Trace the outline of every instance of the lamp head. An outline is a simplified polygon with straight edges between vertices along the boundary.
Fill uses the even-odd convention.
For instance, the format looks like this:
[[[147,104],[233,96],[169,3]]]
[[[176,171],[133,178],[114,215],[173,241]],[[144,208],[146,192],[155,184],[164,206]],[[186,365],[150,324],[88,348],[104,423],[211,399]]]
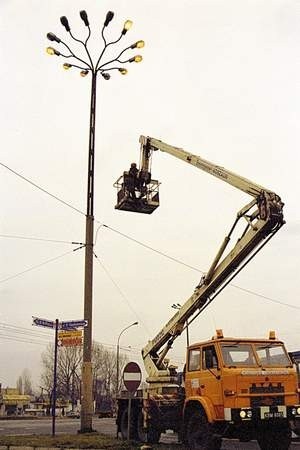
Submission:
[[[137,55],[133,57],[128,60],[130,63],[135,62],[137,63],[142,61],[142,59],[143,59],[141,55]]]
[[[123,35],[125,35],[130,28],[132,27],[133,22],[130,20],[126,20],[123,27],[122,34]]]
[[[70,28],[67,17],[66,16],[62,16],[60,19],[61,24],[65,27],[66,31],[69,32],[70,30]]]
[[[72,66],[72,65],[68,63],[64,63],[63,66],[63,67],[65,70],[69,70]]]
[[[101,73],[101,74],[105,80],[109,80],[110,78],[110,74],[106,73]]]
[[[49,55],[53,55],[60,56],[60,52],[55,49],[52,47],[47,47],[46,51]]]
[[[106,18],[104,23],[104,27],[107,27],[109,23],[110,23],[114,16],[114,12],[110,11],[108,11],[106,15]]]
[[[57,37],[54,33],[50,32],[48,34],[47,32],[47,37],[50,41],[54,41],[58,43],[62,42],[61,41],[61,39]]]
[[[145,42],[142,40],[140,40],[131,45],[131,49],[138,48],[143,48],[145,46]]]
[[[89,24],[89,23],[87,14],[85,10],[81,10],[83,11],[80,11],[80,16],[84,23],[88,28]]]

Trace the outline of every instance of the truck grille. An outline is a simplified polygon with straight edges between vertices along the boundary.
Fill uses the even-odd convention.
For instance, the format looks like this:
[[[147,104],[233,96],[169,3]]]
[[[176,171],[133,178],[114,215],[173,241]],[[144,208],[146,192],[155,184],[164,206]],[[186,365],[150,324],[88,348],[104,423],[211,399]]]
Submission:
[[[258,394],[250,398],[251,407],[268,406],[276,406],[284,404],[284,396],[277,396],[273,394],[284,393],[284,387],[280,384],[275,386],[271,384],[264,386],[256,386],[254,383],[250,388],[250,394]],[[268,396],[260,394],[271,394]]]

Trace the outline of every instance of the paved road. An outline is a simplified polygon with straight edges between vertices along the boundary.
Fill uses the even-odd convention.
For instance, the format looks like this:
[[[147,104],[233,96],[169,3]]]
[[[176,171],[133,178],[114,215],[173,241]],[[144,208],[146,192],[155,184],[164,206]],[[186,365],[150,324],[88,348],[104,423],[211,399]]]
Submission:
[[[52,423],[51,419],[45,418],[40,419],[20,420],[0,420],[0,435],[27,435],[36,434],[40,435],[47,434],[51,434],[52,428]],[[80,427],[80,422],[78,419],[64,418],[57,418],[56,423],[56,434],[71,433],[69,434],[77,433]],[[115,436],[116,432],[115,419],[103,419],[93,418],[93,428],[101,433]],[[248,443],[242,443],[232,440],[223,440],[222,450],[259,450],[258,444],[254,441]],[[177,443],[176,435],[172,433],[167,433],[162,436],[160,443],[168,444],[169,450],[181,450],[181,445]],[[300,442],[293,442],[291,446],[291,450],[300,450]]]

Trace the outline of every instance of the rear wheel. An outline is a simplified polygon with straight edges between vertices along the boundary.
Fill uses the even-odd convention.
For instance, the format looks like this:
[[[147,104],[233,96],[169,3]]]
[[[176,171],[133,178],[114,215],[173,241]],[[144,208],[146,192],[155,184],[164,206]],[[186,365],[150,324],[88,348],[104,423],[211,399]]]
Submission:
[[[186,433],[186,438],[189,449],[200,450],[220,450],[222,441],[221,437],[217,436],[214,434],[211,426],[207,420],[205,413],[200,410],[194,410],[189,417],[187,422]]]
[[[288,450],[290,446],[291,442],[291,431],[288,427],[280,428],[280,425],[277,425],[278,428],[267,428],[260,431],[257,437],[257,440],[261,450]]]
[[[153,426],[154,425],[149,424],[149,428],[147,429],[144,428],[144,420],[142,411],[140,411],[138,415],[137,424],[137,432],[138,440],[142,442],[154,444],[157,444],[159,441],[161,433],[161,431]]]

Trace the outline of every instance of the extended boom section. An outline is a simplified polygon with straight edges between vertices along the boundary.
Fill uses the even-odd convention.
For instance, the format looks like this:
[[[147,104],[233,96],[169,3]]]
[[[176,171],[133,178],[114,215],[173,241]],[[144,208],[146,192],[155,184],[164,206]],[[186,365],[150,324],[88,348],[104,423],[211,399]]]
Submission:
[[[183,331],[187,322],[191,323],[209,304],[280,228],[285,223],[283,219],[283,204],[279,196],[273,192],[249,180],[177,147],[171,146],[153,138],[141,136],[141,170],[148,172],[153,151],[159,150],[170,154],[230,184],[236,188],[254,197],[252,201],[239,211],[231,229],[223,242],[206,275],[204,275],[190,297],[155,337],[146,345],[142,351],[145,366],[148,376],[147,381],[156,385],[175,382],[176,374],[165,358],[174,341]],[[232,249],[225,252],[233,234],[241,220],[246,222]]]

